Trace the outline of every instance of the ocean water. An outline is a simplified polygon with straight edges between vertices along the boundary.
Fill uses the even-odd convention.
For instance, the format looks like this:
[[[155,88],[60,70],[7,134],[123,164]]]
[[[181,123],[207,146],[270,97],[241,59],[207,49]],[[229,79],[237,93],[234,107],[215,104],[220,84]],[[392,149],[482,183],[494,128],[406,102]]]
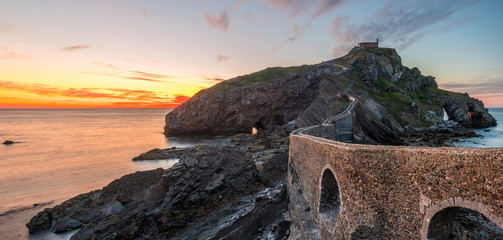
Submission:
[[[227,141],[223,136],[174,137],[166,138],[162,133],[164,125],[164,117],[171,109],[0,109],[0,141],[11,140],[19,143],[8,145],[0,144],[0,239],[67,239],[69,235],[42,234],[29,236],[25,225],[33,215],[47,207],[51,207],[79,194],[104,187],[113,180],[127,174],[142,170],[154,169],[160,167],[169,168],[178,160],[146,161],[134,162],[130,160],[141,153],[154,148],[185,147],[200,143],[212,143],[217,144]]]
[[[11,140],[20,142],[12,145],[0,145],[0,239],[68,239],[72,234],[53,234],[48,232],[30,236],[25,225],[33,215],[47,207],[51,207],[73,196],[103,187],[113,180],[126,174],[141,170],[154,169],[160,167],[169,168],[178,160],[131,162],[132,158],[153,148],[186,147],[201,143],[220,145],[229,142],[226,136],[199,135],[166,138],[162,133],[164,124],[164,117],[171,109],[0,109],[0,141]],[[503,109],[490,109],[490,113],[495,117],[500,125],[491,127],[489,133],[481,129],[476,131],[484,137],[466,139],[457,145],[469,147],[503,147]]]
[[[455,146],[462,147],[488,148],[493,147],[503,147],[503,108],[489,108],[489,113],[496,119],[498,124],[497,126],[481,129],[475,129],[476,133],[481,135],[481,137],[468,138],[464,139],[460,139],[460,142],[454,144]]]

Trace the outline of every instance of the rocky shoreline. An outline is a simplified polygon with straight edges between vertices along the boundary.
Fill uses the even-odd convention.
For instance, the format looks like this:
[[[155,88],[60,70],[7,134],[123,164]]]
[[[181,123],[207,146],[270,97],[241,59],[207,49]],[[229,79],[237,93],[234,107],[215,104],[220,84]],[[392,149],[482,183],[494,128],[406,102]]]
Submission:
[[[115,180],[101,190],[97,190],[74,197],[53,208],[48,208],[34,216],[27,225],[31,234],[47,230],[57,233],[81,228],[71,239],[157,239],[161,238],[182,239],[287,239],[290,234],[296,234],[296,229],[290,228],[288,205],[285,180],[287,172],[289,131],[284,128],[277,128],[272,131],[262,131],[255,135],[247,134],[237,134],[230,137],[231,146],[215,146],[199,145],[187,148],[154,149],[135,157],[132,161],[143,161],[169,159],[180,159],[171,169],[158,169],[133,173]],[[473,131],[447,124],[448,130],[442,127],[426,129],[416,129],[408,136],[402,137],[404,144],[421,144],[429,146],[445,145],[449,136],[472,136]]]
[[[104,188],[74,197],[53,208],[48,208],[34,216],[27,225],[30,233],[49,230],[56,233],[81,228],[71,239],[163,239],[167,238],[180,239],[246,239],[252,236],[261,239],[288,239],[290,225],[288,220],[287,198],[285,184],[288,156],[288,135],[283,133],[270,133],[264,132],[256,135],[240,134],[230,137],[235,146],[215,147],[200,145],[191,148],[155,149],[139,156],[135,160],[154,160],[172,158],[179,158],[179,162],[169,169],[159,169],[133,173],[115,180]]]

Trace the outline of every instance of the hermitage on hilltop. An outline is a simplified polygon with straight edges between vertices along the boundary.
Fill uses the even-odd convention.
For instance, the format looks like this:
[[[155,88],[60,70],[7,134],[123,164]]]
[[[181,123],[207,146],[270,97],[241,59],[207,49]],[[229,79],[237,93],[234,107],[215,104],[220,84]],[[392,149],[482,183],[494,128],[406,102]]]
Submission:
[[[358,47],[369,48],[378,48],[378,39],[377,37],[376,42],[362,42],[358,43]]]

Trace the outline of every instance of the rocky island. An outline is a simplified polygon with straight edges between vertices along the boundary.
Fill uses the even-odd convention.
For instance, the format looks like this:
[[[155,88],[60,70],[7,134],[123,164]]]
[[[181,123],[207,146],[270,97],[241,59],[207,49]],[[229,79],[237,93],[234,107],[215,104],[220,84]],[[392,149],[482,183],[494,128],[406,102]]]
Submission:
[[[200,91],[184,104],[170,112],[166,117],[165,134],[220,132],[250,132],[253,126],[259,129],[272,129],[276,127],[299,128],[319,124],[330,117],[342,112],[350,103],[350,95],[360,100],[355,109],[355,134],[365,142],[379,144],[405,144],[403,137],[411,134],[439,132],[447,132],[446,128],[453,129],[486,127],[496,125],[496,121],[488,112],[481,101],[470,97],[467,93],[457,93],[439,89],[434,77],[422,75],[419,69],[402,66],[400,55],[393,49],[385,48],[368,48],[354,47],[346,56],[318,64],[284,68],[275,67],[224,81],[210,88]],[[443,120],[445,111],[450,122],[454,126],[446,126]]]
[[[53,208],[48,208],[33,217],[27,225],[31,233],[47,230],[58,232],[81,228],[71,239],[302,239],[298,224],[290,224],[293,219],[287,186],[288,154],[289,134],[295,129],[321,124],[352,106],[354,143],[382,145],[405,145],[444,146],[449,138],[474,136],[474,131],[469,129],[496,125],[496,121],[488,112],[481,101],[470,97],[467,93],[457,93],[439,89],[434,77],[421,75],[420,69],[404,67],[395,49],[355,47],[345,56],[318,64],[284,68],[276,67],[227,80],[199,92],[186,102],[166,115],[165,134],[234,133],[230,146],[213,147],[202,145],[186,149],[158,149],[139,156],[135,160],[178,158],[179,162],[171,168],[134,173],[116,180],[102,189],[77,196]],[[369,231],[359,229],[359,236],[367,236]],[[258,135],[247,134],[252,128],[258,129]],[[303,211],[310,212],[307,204]]]

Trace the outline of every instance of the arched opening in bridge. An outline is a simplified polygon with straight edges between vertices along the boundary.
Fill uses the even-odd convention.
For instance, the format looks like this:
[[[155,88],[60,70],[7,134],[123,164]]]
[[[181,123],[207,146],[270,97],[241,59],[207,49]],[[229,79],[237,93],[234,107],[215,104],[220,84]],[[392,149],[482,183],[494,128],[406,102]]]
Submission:
[[[436,213],[431,220],[428,229],[427,238],[439,240],[440,239],[503,239],[503,230],[500,228],[493,222],[488,219],[482,214],[477,211],[466,208],[458,207],[448,207]]]
[[[325,222],[328,227],[333,228],[335,225],[336,220],[340,210],[340,196],[339,187],[336,179],[334,175],[330,169],[325,169],[322,176],[321,183],[321,192],[319,208],[319,213],[321,217]]]

